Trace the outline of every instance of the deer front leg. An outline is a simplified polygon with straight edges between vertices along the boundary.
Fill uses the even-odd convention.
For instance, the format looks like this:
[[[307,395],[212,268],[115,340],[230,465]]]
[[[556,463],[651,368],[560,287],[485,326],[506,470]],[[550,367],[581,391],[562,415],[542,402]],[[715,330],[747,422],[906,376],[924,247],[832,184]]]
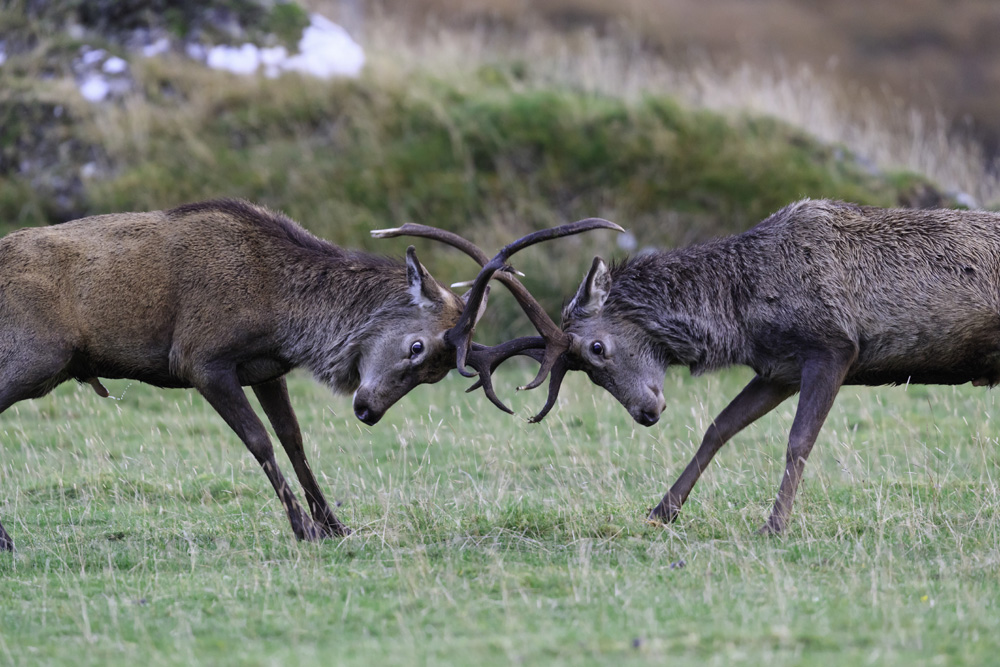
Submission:
[[[263,424],[254,412],[233,369],[210,373],[193,384],[244,443],[264,470],[287,514],[296,538],[303,540],[315,540],[323,537],[323,532],[309,517],[296,499],[277,465],[269,437]]]
[[[801,377],[801,393],[790,433],[786,457],[786,467],[771,514],[765,525],[758,531],[762,534],[777,534],[782,532],[786,526],[807,459],[846,375],[857,354],[857,348],[838,354],[808,361],[803,365]]]
[[[273,381],[254,386],[253,389],[289,458],[301,485],[314,520],[322,529],[326,536],[344,536],[350,534],[351,530],[335,516],[324,497],[305,455],[301,431],[289,399],[286,381],[283,377]]]
[[[14,546],[12,538],[8,535],[4,528],[2,524],[0,524],[0,551],[7,551],[14,552]]]
[[[722,446],[737,433],[776,407],[795,392],[796,387],[771,381],[755,376],[747,385],[718,416],[708,428],[694,457],[667,493],[649,516],[650,521],[671,522],[676,519],[682,506],[702,473]]]

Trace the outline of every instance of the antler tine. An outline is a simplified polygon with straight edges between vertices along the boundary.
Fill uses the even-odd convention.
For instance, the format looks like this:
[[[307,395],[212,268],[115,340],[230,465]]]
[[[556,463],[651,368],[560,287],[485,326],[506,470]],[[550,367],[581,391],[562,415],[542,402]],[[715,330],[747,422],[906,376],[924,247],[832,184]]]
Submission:
[[[490,263],[490,258],[477,246],[463,237],[450,231],[416,223],[406,223],[400,227],[370,231],[373,238],[392,238],[400,236],[411,236],[427,238],[441,242],[461,250],[483,267]],[[490,274],[505,285],[511,292],[537,330],[545,336],[551,332],[558,331],[558,327],[513,274],[509,271]],[[469,377],[474,376],[463,371],[466,364],[475,367],[480,362],[472,363],[468,356],[468,347],[458,347],[460,357],[458,365],[461,373]],[[482,386],[493,403],[503,410],[508,411],[495,395],[491,396],[492,386],[482,380],[482,375],[480,380],[470,387],[470,391]],[[476,312],[481,301],[473,290],[469,297],[468,302],[475,305],[475,309],[467,308],[467,311]],[[501,361],[522,352],[512,352],[506,357],[492,362],[491,372]],[[534,353],[528,354],[540,362],[544,360]],[[507,246],[508,256],[518,249],[510,250],[511,246]],[[476,281],[471,281],[474,289]]]
[[[545,351],[535,378],[528,384],[518,387],[518,390],[529,390],[541,385],[549,373],[553,371],[557,361],[569,347],[570,340],[552,320],[536,300],[519,281],[509,276],[503,275],[497,277],[510,289],[532,323],[546,341]],[[516,241],[508,247],[527,242],[508,253],[512,254],[521,248],[544,239],[533,240],[534,237],[566,228],[572,228],[560,236],[593,229],[612,229],[621,232],[625,230],[616,224],[601,218],[588,218],[573,223],[531,234]],[[547,404],[546,413],[552,406]],[[556,238],[554,234],[545,238]],[[516,287],[507,282],[516,283]]]
[[[467,389],[466,394],[482,386],[487,396],[494,405],[508,414],[514,414],[494,393],[492,385],[492,373],[498,365],[510,357],[519,354],[531,357],[540,363],[548,352],[544,339],[540,337],[526,337],[513,340],[498,346],[488,347],[473,343],[473,353],[485,352],[483,358],[489,358],[489,372],[484,373],[480,369],[480,379]],[[529,419],[528,423],[540,423],[555,405],[564,378],[567,372],[573,368],[565,356],[560,354],[552,365],[547,399],[540,411]],[[478,364],[479,358],[470,357],[470,365]],[[540,350],[538,345],[544,346]],[[476,365],[477,370],[481,366]]]
[[[400,236],[412,236],[428,238],[450,245],[464,252],[475,260],[482,268],[490,263],[490,258],[477,246],[463,237],[449,231],[416,223],[405,223],[402,227],[370,231],[373,238],[392,238]],[[476,313],[485,294],[485,286],[490,278],[479,280],[477,275],[477,281],[472,282],[472,290],[467,301],[467,306],[458,324],[446,334],[450,339],[455,331],[460,331],[459,326],[465,327],[466,313]],[[478,360],[474,363],[468,363],[468,346],[456,345],[458,371],[468,377],[474,377],[475,373],[469,373],[464,370],[466,365],[472,365],[474,369],[481,365]],[[482,386],[489,399],[499,408],[507,413],[511,412],[499,399],[493,391],[491,382],[484,380],[480,372],[480,379],[470,390]],[[526,292],[517,280],[511,276],[509,280],[502,280],[509,289],[515,284]],[[506,268],[501,260],[500,266],[489,274],[492,278],[496,271],[502,271]],[[505,271],[495,275],[498,279],[509,277]],[[510,352],[507,358],[520,352]],[[497,361],[493,368],[501,362]],[[471,340],[471,327],[469,338]]]
[[[537,423],[541,422],[551,409],[555,405],[562,382],[570,366],[565,356],[560,355],[552,367],[551,372],[546,402],[541,410],[535,415],[529,419],[529,423]]]
[[[490,261],[486,253],[466,239],[452,232],[425,225],[414,223],[406,223],[402,227],[371,231],[373,238],[391,238],[399,236],[414,236],[428,238],[445,243],[463,251],[484,268]],[[504,271],[492,276],[507,287],[534,326],[544,338],[558,338],[561,331],[527,289],[510,271]],[[506,246],[500,253],[506,253],[506,258],[527,246],[552,238],[603,228],[623,232],[623,228],[614,223],[601,218],[588,218],[576,222],[532,233]],[[536,387],[544,380],[545,375],[540,373],[532,382],[518,389],[528,389]]]
[[[489,281],[497,271],[513,271],[506,263],[510,256],[527,247],[545,241],[596,229],[612,229],[624,231],[619,225],[600,218],[588,218],[575,222],[533,232],[507,245],[483,266],[471,289],[466,306],[458,322],[448,333],[448,338],[455,344],[458,367],[461,373],[465,366],[475,322],[475,317]],[[568,341],[560,329],[556,326],[537,302],[521,284],[519,292],[523,292],[524,300],[518,299],[536,328],[541,324],[540,332],[545,339],[548,347],[558,342],[564,351]],[[537,386],[545,378],[542,374],[531,386]],[[549,365],[543,362],[543,370]],[[547,357],[553,356],[547,352]]]
[[[465,391],[467,393],[481,387],[488,398],[496,407],[509,414],[514,414],[496,395],[492,383],[492,373],[500,363],[513,356],[518,355],[530,356],[541,363],[544,352],[545,341],[542,337],[522,337],[491,347],[473,343],[472,353],[468,356],[468,364],[478,372],[479,379]]]
[[[414,223],[407,223],[398,228],[371,231],[374,238],[390,238],[403,235],[424,237],[446,243],[463,251],[483,267],[473,284],[467,303],[458,323],[445,336],[456,347],[456,359],[459,372],[468,377],[475,377],[476,373],[465,372],[465,365],[473,366],[480,378],[468,391],[482,386],[489,399],[501,410],[511,412],[494,393],[491,380],[492,371],[507,358],[518,355],[530,356],[540,363],[539,371],[531,382],[517,389],[524,390],[538,387],[551,372],[555,387],[550,383],[549,397],[541,412],[532,418],[531,422],[540,421],[554,405],[560,384],[568,368],[565,362],[559,363],[571,341],[517,278],[512,275],[513,271],[506,263],[510,256],[528,246],[548,240],[595,229],[610,229],[623,232],[623,228],[614,223],[601,218],[589,218],[532,233],[507,245],[490,260],[481,249],[462,237],[449,231]],[[488,282],[494,277],[503,283],[511,292],[529,319],[541,335],[541,339],[533,337],[519,339],[491,348],[478,345],[470,355],[475,317],[484,296]]]

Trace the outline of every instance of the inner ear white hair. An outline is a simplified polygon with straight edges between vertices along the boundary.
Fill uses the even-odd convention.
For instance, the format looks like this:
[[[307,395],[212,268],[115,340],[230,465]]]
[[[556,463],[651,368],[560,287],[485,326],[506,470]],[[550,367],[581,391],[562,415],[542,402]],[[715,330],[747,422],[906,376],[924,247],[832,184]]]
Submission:
[[[437,306],[443,299],[447,298],[447,292],[431,276],[418,260],[413,246],[408,246],[406,253],[407,276],[408,288],[413,304],[422,308],[432,308]]]
[[[578,317],[590,317],[595,316],[601,312],[611,288],[611,279],[608,267],[605,261],[599,257],[595,257],[590,270],[580,285],[575,295],[566,308],[566,312],[572,313]]]

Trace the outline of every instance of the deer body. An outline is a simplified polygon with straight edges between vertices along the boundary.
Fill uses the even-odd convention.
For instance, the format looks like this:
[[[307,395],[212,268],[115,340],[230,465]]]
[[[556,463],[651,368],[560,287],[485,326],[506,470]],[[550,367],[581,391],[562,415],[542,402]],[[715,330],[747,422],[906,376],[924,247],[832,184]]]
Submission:
[[[19,230],[0,240],[0,413],[18,400],[42,396],[67,379],[86,381],[105,396],[99,378],[130,378],[162,387],[194,387],[205,396],[260,462],[283,504],[297,538],[310,539],[349,532],[328,507],[305,458],[301,434],[288,397],[284,374],[303,366],[338,393],[355,392],[354,407],[358,418],[372,425],[399,398],[419,383],[440,381],[455,363],[455,351],[442,341],[445,331],[459,319],[465,303],[427,274],[410,249],[406,264],[341,248],[313,236],[286,217],[241,201],[221,199],[159,212],[103,215],[45,228]],[[313,519],[302,510],[278,469],[267,432],[247,400],[241,386],[252,386],[290,458],[307,497]],[[0,549],[13,549],[12,541],[0,525]]]
[[[641,255],[609,270],[613,288],[604,306],[606,318],[619,316],[640,328],[669,363],[688,365],[694,374],[736,364],[748,365],[764,378],[792,382],[798,379],[801,358],[807,349],[843,345],[856,347],[859,353],[847,372],[844,383],[874,385],[912,382],[952,384],[1000,378],[1000,216],[987,213],[869,209],[834,203],[807,201],[785,209],[744,234],[685,249]]]
[[[197,388],[258,460],[282,503],[297,539],[312,539],[350,532],[331,511],[305,457],[301,433],[289,399],[284,374],[301,366],[339,393],[354,392],[354,415],[373,426],[391,405],[419,384],[438,382],[454,367],[476,369],[485,394],[495,405],[509,412],[494,392],[489,373],[509,354],[525,354],[546,361],[533,341],[488,347],[472,343],[474,327],[485,308],[489,280],[515,252],[530,245],[592,229],[622,229],[604,219],[592,218],[534,232],[508,245],[490,261],[479,248],[454,233],[416,225],[426,235],[463,250],[484,267],[470,291],[462,299],[434,279],[418,261],[413,247],[407,249],[405,264],[341,248],[313,236],[286,217],[240,200],[218,200],[181,206],[167,211],[96,216],[52,227],[20,230],[0,239],[0,414],[16,401],[42,396],[67,379],[85,382],[106,398],[100,378],[131,378],[162,387]],[[308,502],[312,518],[302,509],[277,466],[269,435],[247,399],[242,387],[251,386],[292,464]],[[499,275],[533,321],[548,318],[515,277]],[[414,225],[372,233],[381,239],[406,234]],[[13,550],[13,541],[0,524],[0,550]]]
[[[662,381],[667,365],[686,365],[696,374],[735,364],[750,366],[757,375],[712,424],[692,462],[650,516],[654,519],[673,520],[704,468],[727,439],[795,393],[801,392],[790,434],[785,476],[765,532],[780,532],[785,526],[806,459],[840,386],[921,383],[996,385],[1000,379],[1000,215],[982,212],[893,210],[857,206],[840,202],[804,200],[786,207],[743,234],[684,249],[644,254],[610,267],[598,258],[563,315],[563,330],[569,335],[571,367],[585,370],[594,382],[608,389],[641,424],[654,424],[663,408]]]

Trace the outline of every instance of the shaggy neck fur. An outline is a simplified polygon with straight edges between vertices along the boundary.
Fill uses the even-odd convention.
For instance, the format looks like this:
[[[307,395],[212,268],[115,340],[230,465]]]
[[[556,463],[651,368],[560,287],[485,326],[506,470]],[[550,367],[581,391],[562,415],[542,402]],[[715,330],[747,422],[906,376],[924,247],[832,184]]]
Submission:
[[[192,217],[208,225],[211,221],[223,222],[232,228],[233,241],[241,244],[241,255],[248,271],[257,279],[272,283],[271,303],[253,305],[270,311],[267,320],[280,323],[275,342],[275,353],[291,366],[307,368],[320,380],[338,392],[349,393],[357,388],[359,381],[358,364],[365,341],[385,325],[409,312],[412,307],[404,264],[384,257],[344,249],[316,237],[284,215],[244,201],[226,199],[187,205],[170,210],[167,215],[178,220]]]
[[[339,392],[350,393],[358,387],[360,358],[367,341],[394,317],[409,311],[412,307],[407,286],[405,265],[378,257],[341,251],[342,255],[331,259],[325,268],[311,266],[290,279],[287,290],[289,302],[287,344],[294,364],[308,368],[316,378]]]
[[[733,278],[742,275],[741,260],[730,243],[718,241],[679,250],[644,254],[611,267],[612,286],[605,307],[605,316],[612,319],[620,317],[641,328],[654,346],[658,358],[664,366],[675,364],[687,365],[696,374],[735,364],[746,363],[750,354],[743,329],[738,290],[743,281]]]

